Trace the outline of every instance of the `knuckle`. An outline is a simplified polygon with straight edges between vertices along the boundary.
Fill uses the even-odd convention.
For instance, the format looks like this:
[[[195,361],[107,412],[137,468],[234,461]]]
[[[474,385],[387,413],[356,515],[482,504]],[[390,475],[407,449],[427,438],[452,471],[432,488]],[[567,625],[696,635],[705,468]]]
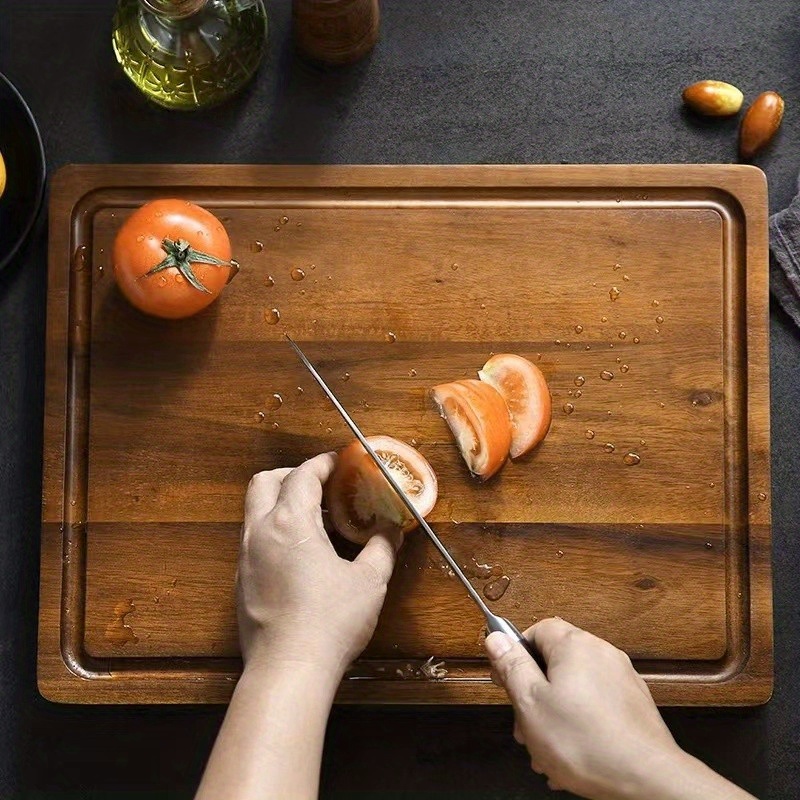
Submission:
[[[507,681],[513,677],[526,674],[530,665],[530,658],[526,655],[521,655],[517,653],[512,653],[505,656],[499,665],[499,670],[504,679]]]
[[[284,504],[279,504],[271,511],[268,518],[271,525],[276,528],[283,530],[292,527],[295,521],[295,515]]]
[[[267,477],[269,473],[265,471],[262,471],[254,474],[251,478],[248,484],[247,491],[248,493],[256,491],[265,484],[268,479]]]
[[[368,562],[363,562],[362,569],[365,578],[371,589],[377,593],[382,597],[385,597],[388,588],[386,578],[379,568],[375,564]]]
[[[613,649],[615,659],[623,666],[632,669],[633,665],[631,660],[628,654],[624,651],[611,645]]]

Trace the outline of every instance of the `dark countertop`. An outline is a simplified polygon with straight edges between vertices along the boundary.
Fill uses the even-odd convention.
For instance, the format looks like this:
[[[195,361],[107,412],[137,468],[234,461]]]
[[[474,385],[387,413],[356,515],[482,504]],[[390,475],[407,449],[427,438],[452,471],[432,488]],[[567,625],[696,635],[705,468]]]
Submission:
[[[768,173],[772,211],[789,204],[800,167],[800,43],[796,4],[787,0],[545,2],[514,0],[383,1],[383,40],[369,59],[353,68],[322,74],[295,60],[289,43],[289,3],[271,0],[271,47],[257,79],[244,95],[215,111],[197,115],[171,114],[145,104],[117,71],[109,41],[114,2],[1,0],[0,69],[15,82],[39,118],[51,173],[67,162],[452,163],[728,162],[735,159],[736,122],[696,123],[680,109],[679,90],[693,80],[709,77],[731,80],[751,98],[761,90],[776,89],[787,99],[786,121],[776,143],[756,162]],[[50,705],[38,696],[35,679],[46,249],[44,217],[25,253],[0,281],[0,797],[191,797],[223,713],[221,708],[87,708]],[[800,335],[779,308],[771,309],[772,420],[776,674],[775,698],[764,708],[736,710],[671,709],[664,715],[682,745],[760,797],[795,798],[800,794],[800,705],[800,527],[793,518],[800,479]],[[322,797],[529,798],[550,794],[510,737],[511,717],[507,708],[400,708],[346,707],[333,709],[323,769]]]

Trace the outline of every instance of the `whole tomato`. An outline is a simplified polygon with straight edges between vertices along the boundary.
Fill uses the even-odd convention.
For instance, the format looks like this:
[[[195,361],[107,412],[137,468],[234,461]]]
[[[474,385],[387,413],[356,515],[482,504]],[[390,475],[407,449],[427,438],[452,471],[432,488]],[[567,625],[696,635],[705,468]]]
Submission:
[[[113,249],[113,271],[119,288],[133,305],[145,313],[159,317],[177,319],[195,314],[213,302],[238,271],[238,265],[231,258],[230,240],[220,220],[208,211],[191,202],[175,199],[161,199],[145,203],[129,217],[117,233]]]

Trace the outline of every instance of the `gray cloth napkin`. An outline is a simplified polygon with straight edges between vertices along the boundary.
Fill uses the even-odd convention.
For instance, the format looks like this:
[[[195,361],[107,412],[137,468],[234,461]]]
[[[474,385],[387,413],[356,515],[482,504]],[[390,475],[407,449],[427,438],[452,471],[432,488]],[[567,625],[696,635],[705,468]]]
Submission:
[[[769,220],[770,266],[770,287],[772,292],[797,325],[800,326],[800,194],[798,194],[786,209],[771,216]]]

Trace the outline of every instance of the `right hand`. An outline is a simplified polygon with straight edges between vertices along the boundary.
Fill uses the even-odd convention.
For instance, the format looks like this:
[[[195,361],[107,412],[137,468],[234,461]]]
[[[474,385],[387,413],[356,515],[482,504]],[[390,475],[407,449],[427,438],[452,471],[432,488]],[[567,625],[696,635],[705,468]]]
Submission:
[[[515,710],[514,738],[529,749],[533,771],[547,775],[551,789],[564,789],[594,800],[616,800],[620,798],[650,796],[645,788],[656,771],[668,771],[683,754],[662,719],[644,681],[635,671],[627,655],[609,643],[558,618],[542,620],[525,632],[526,638],[533,642],[548,664],[546,677],[521,645],[502,633],[491,633],[485,641],[492,665],[493,679],[505,686]]]

